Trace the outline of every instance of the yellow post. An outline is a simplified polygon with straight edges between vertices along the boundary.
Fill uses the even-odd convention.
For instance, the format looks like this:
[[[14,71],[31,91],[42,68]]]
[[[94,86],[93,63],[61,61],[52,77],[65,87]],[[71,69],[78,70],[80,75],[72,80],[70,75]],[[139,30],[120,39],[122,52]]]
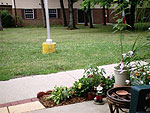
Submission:
[[[43,54],[46,54],[56,52],[56,43],[54,43],[54,42],[49,44],[49,43],[44,42],[42,45],[43,49]]]

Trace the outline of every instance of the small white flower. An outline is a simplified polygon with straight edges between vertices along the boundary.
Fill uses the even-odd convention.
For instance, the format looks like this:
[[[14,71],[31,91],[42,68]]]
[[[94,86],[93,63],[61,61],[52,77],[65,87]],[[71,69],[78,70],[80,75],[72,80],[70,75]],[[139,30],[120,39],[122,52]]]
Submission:
[[[150,81],[149,84],[150,86]]]
[[[126,56],[125,52],[123,55],[122,53],[123,58],[127,57]]]
[[[148,75],[150,72],[150,71],[147,71]]]
[[[113,77],[113,75],[110,75],[110,79],[114,78]]]
[[[128,65],[131,67],[133,67],[133,64],[131,63]]]
[[[127,85],[128,84],[131,82],[128,80],[125,81]]]
[[[129,51],[129,56],[131,57],[133,55],[133,51]]]
[[[139,82],[142,84],[145,82],[141,81]]]
[[[147,29],[150,30],[150,27]]]
[[[130,76],[133,80],[135,77],[134,75],[130,75]]]
[[[145,71],[143,74],[144,75],[146,75]]]

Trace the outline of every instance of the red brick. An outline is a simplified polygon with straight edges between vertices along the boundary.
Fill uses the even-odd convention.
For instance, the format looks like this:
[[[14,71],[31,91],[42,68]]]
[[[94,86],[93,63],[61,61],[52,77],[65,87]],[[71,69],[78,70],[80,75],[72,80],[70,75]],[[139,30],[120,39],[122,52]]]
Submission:
[[[0,104],[0,108],[5,107],[5,105],[4,104]]]
[[[37,98],[32,98],[32,100],[31,98],[32,102],[40,100]]]
[[[10,106],[18,105],[18,102],[17,101],[9,103],[12,105]]]
[[[22,104],[32,102],[32,100],[30,99],[24,99],[26,100],[22,100],[18,101],[18,104]]]
[[[4,108],[5,107],[11,106],[11,103],[8,103],[4,104]]]

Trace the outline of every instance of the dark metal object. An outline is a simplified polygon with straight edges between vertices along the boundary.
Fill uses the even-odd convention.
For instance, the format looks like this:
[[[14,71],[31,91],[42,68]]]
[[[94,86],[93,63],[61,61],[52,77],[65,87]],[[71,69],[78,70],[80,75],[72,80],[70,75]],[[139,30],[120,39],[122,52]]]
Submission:
[[[121,108],[129,109],[130,107],[131,92],[131,87],[125,86],[127,87],[119,87],[113,88],[107,91],[107,99],[110,110],[111,113],[115,113],[116,110],[116,113],[120,113],[119,112],[120,109],[123,113],[124,112],[128,113]],[[121,90],[124,90],[128,92],[128,94],[126,95],[118,95],[116,92]]]
[[[137,86],[132,86],[131,89],[132,96],[130,97],[132,97],[131,100],[130,109],[130,113],[135,113],[139,112],[146,113],[150,113],[150,112],[147,112],[150,110],[147,110],[150,106],[149,107],[150,103],[150,96],[149,98],[150,90],[150,85],[141,85]]]

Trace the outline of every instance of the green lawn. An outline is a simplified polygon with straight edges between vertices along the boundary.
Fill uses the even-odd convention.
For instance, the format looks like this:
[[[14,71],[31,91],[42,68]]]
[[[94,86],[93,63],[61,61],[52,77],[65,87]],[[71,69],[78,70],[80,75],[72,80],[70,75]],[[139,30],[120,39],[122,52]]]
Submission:
[[[93,29],[89,29],[88,27],[78,26],[80,28],[76,30],[67,30],[66,28],[59,26],[55,26],[51,27],[51,36],[53,40],[57,43],[57,48],[56,53],[49,54],[45,55],[42,54],[42,44],[46,39],[46,29],[42,28],[9,28],[3,30],[5,31],[0,31],[0,80],[7,80],[16,77],[31,75],[40,74],[45,74],[57,72],[67,70],[72,70],[76,69],[85,68],[88,64],[92,64],[100,66],[101,65],[116,63],[120,61],[120,45],[118,35],[117,33],[115,34],[112,33],[112,26],[106,26],[98,25]],[[125,51],[129,51],[134,41],[138,35],[145,32],[129,32],[125,34],[124,47]]]

